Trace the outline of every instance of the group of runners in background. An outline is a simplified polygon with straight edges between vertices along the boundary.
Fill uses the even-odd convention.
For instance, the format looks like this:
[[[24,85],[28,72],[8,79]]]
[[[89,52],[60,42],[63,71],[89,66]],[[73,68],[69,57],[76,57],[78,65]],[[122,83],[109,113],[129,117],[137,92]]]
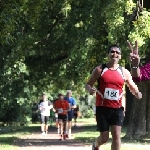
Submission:
[[[79,108],[76,104],[76,102],[75,98],[72,97],[72,91],[68,89],[65,96],[61,93],[58,94],[58,98],[52,103],[52,102],[48,100],[46,94],[42,94],[42,101],[41,99],[38,105],[38,109],[40,110],[41,118],[41,127],[42,135],[46,136],[48,132],[49,120],[50,122],[51,127],[52,125],[55,120],[56,126],[57,130],[58,128],[58,133],[60,136],[60,140],[64,140],[67,138],[71,138],[72,118],[73,119],[74,117],[74,126],[76,126],[77,117],[78,117]]]

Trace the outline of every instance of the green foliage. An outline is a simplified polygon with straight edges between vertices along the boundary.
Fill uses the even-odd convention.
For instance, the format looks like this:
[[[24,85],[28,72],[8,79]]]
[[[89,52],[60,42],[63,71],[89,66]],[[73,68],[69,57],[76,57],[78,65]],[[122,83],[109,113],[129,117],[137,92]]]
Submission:
[[[79,110],[81,114],[82,118],[94,118],[94,115],[95,111],[94,113],[95,103],[95,99],[92,97],[87,96],[89,95],[83,95],[79,97],[79,101],[77,103],[79,106]]]
[[[94,114],[92,109],[88,109],[84,115],[85,118],[94,118]]]
[[[65,92],[65,90],[70,89],[74,92],[75,96],[78,99],[81,95],[86,96],[84,85],[93,68],[107,60],[107,48],[109,44],[116,43],[120,45],[123,50],[123,59],[121,63],[124,65],[128,62],[129,51],[126,45],[126,40],[128,39],[133,43],[135,39],[139,41],[141,56],[142,54],[143,59],[148,51],[150,32],[149,26],[150,20],[150,13],[145,8],[140,14],[137,20],[131,21],[130,17],[136,4],[128,0],[123,1],[119,0],[94,0],[75,0],[77,1],[69,0],[31,0],[33,1],[27,0],[12,1],[9,0],[0,2],[1,11],[0,18],[0,25],[1,29],[0,34],[0,84],[1,82],[0,91],[2,105],[0,107],[0,118],[4,118],[8,111],[15,111],[16,114],[21,116],[30,117],[31,113],[29,110],[32,103],[39,100],[39,96],[42,91],[46,91],[51,99],[55,98],[59,91]],[[7,121],[14,121],[18,119],[12,113],[10,117]],[[87,112],[87,116],[90,116],[91,112]],[[94,103],[89,105],[93,107]],[[7,107],[7,112],[4,108]],[[84,109],[87,110],[88,106]]]

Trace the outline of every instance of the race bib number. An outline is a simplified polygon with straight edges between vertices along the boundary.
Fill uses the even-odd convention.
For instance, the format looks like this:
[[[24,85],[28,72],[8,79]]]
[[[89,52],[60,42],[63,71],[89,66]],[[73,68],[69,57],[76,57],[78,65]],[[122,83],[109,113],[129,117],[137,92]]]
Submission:
[[[63,109],[61,108],[59,109],[58,110],[59,115],[61,113],[63,113]]]
[[[104,94],[104,98],[110,100],[119,100],[119,90],[114,89],[110,88],[105,88]]]

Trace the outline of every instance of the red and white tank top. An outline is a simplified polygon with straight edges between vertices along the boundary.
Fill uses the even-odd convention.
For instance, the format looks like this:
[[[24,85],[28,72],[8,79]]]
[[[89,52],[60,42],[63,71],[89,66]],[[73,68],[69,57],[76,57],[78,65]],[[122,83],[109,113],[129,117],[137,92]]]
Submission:
[[[122,107],[122,95],[123,91],[124,79],[122,72],[120,69],[121,68],[118,68],[115,70],[108,69],[107,67],[105,68],[104,68],[102,73],[101,74],[100,78],[98,79],[100,83],[98,88],[99,90],[96,94],[96,106],[103,106],[113,108],[118,108]]]

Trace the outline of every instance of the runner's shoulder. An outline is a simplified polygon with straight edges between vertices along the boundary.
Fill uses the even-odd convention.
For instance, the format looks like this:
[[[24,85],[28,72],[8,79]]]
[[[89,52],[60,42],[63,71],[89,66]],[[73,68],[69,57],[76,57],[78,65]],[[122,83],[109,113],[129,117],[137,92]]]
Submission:
[[[102,64],[98,66],[96,66],[93,70],[94,75],[96,73],[97,74],[101,74],[102,68]]]

